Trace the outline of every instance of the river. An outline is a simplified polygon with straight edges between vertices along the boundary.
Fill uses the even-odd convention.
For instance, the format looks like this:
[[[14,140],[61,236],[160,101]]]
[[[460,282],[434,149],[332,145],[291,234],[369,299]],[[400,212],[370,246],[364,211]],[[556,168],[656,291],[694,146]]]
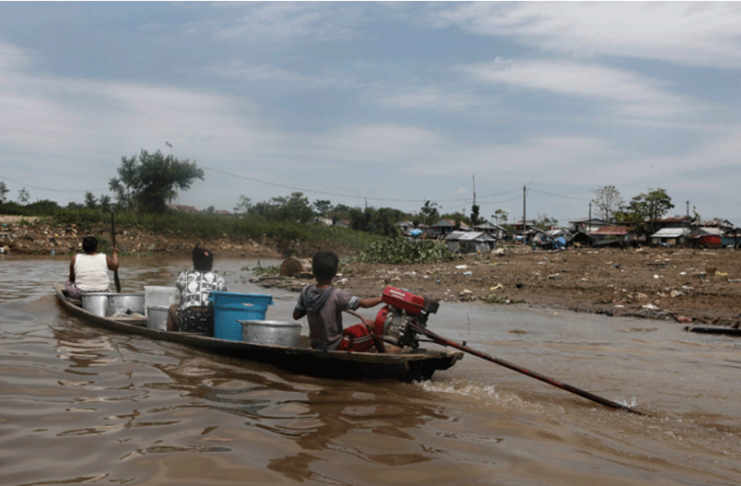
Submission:
[[[634,485],[741,484],[741,339],[688,333],[674,322],[629,319],[514,306],[444,303],[427,325],[438,334],[649,414],[648,418],[609,409],[523,375],[469,355],[449,370],[438,372],[429,382],[408,384],[384,381],[350,382],[295,375],[266,365],[214,356],[179,345],[100,330],[66,313],[56,302],[51,283],[67,279],[69,257],[20,257],[1,255],[0,270],[0,484],[17,485],[87,484],[206,485],[251,484],[454,485]],[[190,265],[186,259],[122,258],[120,274],[124,292],[141,291],[144,285],[172,285],[179,272]],[[268,310],[268,318],[288,319],[297,294],[260,289],[247,282],[256,261],[218,259],[214,269],[225,277],[230,291],[272,293],[276,304]]]

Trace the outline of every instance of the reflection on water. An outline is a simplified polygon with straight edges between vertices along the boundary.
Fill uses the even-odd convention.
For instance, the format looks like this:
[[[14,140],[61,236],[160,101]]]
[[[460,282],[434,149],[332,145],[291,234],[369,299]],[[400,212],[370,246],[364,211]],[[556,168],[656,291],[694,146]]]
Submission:
[[[438,333],[512,362],[649,413],[652,417],[639,417],[609,409],[471,356],[424,383],[338,381],[293,375],[259,363],[216,357],[174,344],[100,330],[64,313],[51,294],[51,282],[65,279],[69,260],[62,258],[0,258],[0,442],[2,452],[0,484],[237,484],[252,483],[411,484],[741,484],[741,432],[738,403],[741,340],[684,333],[676,324],[506,307],[444,304],[429,325]],[[187,260],[124,259],[120,273],[125,292],[138,291],[145,285],[170,285]],[[246,282],[252,262],[217,260],[216,270],[225,273],[230,290],[265,293]],[[296,295],[277,292],[270,315],[289,315]]]

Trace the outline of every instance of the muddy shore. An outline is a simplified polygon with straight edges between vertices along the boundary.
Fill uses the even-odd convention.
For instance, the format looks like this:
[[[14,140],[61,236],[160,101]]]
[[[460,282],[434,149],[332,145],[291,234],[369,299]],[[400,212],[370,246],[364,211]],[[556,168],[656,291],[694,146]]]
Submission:
[[[404,288],[425,296],[448,302],[482,301],[495,305],[525,305],[610,315],[672,320],[680,324],[707,324],[738,327],[741,320],[741,252],[722,249],[715,250],[659,249],[647,248],[623,250],[617,249],[570,249],[556,252],[534,251],[522,247],[506,249],[503,255],[468,255],[463,260],[436,264],[395,265],[351,263],[344,265],[335,285],[362,297],[377,295],[387,285]],[[297,289],[311,280],[268,280],[263,283]]]
[[[496,305],[523,305],[615,315],[674,320],[681,324],[709,324],[738,327],[741,322],[741,252],[724,249],[706,250],[652,248],[626,249],[570,249],[556,252],[534,251],[524,247],[510,247],[501,255],[467,255],[462,260],[435,264],[398,265],[346,263],[335,284],[359,296],[377,296],[386,285],[400,287],[445,302],[481,301]],[[294,241],[288,247],[266,240],[237,241],[224,237],[203,242],[193,237],[181,237],[121,228],[115,237],[123,254],[167,254],[188,257],[195,243],[203,243],[218,256],[251,259],[280,259],[290,254],[300,257],[310,256],[317,248]],[[7,254],[73,254],[79,251],[82,234],[74,225],[52,225],[19,217],[0,217],[0,248]],[[298,279],[293,281],[264,280],[263,285],[297,289],[311,281]],[[106,235],[105,229],[101,228],[99,234]]]

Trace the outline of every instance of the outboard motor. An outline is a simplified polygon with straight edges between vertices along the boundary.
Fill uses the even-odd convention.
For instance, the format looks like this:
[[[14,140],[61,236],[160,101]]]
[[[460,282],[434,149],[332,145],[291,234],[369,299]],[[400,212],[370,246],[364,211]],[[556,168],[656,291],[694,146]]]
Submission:
[[[387,286],[382,293],[382,300],[386,305],[378,313],[375,320],[375,334],[382,336],[385,341],[400,347],[408,346],[416,350],[419,345],[417,334],[409,327],[410,323],[425,327],[429,314],[436,313],[439,307],[439,302],[434,299],[427,299],[406,290]]]

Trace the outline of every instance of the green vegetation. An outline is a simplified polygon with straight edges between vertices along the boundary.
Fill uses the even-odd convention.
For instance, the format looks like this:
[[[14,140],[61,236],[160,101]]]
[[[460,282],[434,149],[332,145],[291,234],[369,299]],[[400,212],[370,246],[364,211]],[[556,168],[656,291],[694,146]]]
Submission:
[[[387,263],[391,264],[412,263],[431,263],[448,261],[454,258],[445,244],[441,242],[428,240],[420,240],[416,241],[403,239],[389,239],[387,240],[373,243],[356,257],[356,261],[367,263]]]
[[[268,266],[266,267],[258,266],[251,269],[255,276],[272,276],[280,274],[280,268],[276,266]]]
[[[181,161],[171,156],[164,156],[160,151],[150,154],[142,149],[140,155],[127,158],[122,156],[121,165],[117,170],[119,176],[110,179],[109,186],[116,196],[117,202],[120,207],[129,210],[151,212],[160,212],[166,210],[166,203],[176,197],[178,190],[187,190],[195,179],[204,179],[203,170],[187,160]],[[92,200],[86,198],[87,207],[95,206],[95,200],[92,196]]]

